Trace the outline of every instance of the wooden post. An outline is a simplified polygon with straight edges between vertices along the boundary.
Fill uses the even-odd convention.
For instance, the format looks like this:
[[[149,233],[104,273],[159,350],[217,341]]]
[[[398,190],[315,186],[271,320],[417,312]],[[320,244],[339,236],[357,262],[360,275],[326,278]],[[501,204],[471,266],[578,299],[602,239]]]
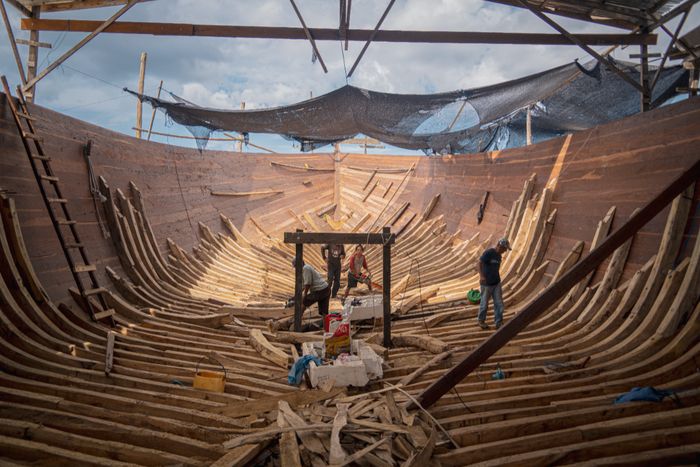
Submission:
[[[140,58],[140,66],[138,86],[138,93],[142,96],[144,92],[145,70],[146,72],[147,53],[142,51]],[[142,134],[141,130],[142,126],[142,103],[140,99],[137,99],[136,118],[136,127],[138,128],[136,131],[136,137],[140,139]]]
[[[36,77],[38,64],[39,52],[39,47],[36,45],[31,45],[39,42],[39,30],[32,30],[30,33],[30,44],[28,49],[27,66],[27,81],[31,81]],[[25,90],[25,99],[29,102],[35,102],[36,94],[36,86],[32,86],[32,88]],[[33,6],[31,10],[31,19],[40,19],[41,6]]]
[[[108,331],[108,338],[105,357],[105,368],[104,370],[106,375],[109,375],[113,367],[114,348],[115,342],[115,335],[114,331]]]
[[[526,123],[526,143],[528,146],[532,144],[532,137],[531,106],[527,106]]]
[[[236,141],[236,152],[242,152],[243,150],[243,139],[242,137]],[[241,102],[240,105],[240,110],[245,110],[245,102]]]
[[[384,227],[382,231],[382,236],[387,239],[383,245],[383,332],[384,336],[383,341],[383,346],[387,348],[392,347],[391,336],[391,243],[388,241],[391,235],[389,227]]]
[[[640,84],[642,89],[640,95],[640,100],[641,112],[649,111],[651,107],[651,99],[650,78],[649,67],[648,46],[645,44],[640,45],[640,60],[641,64],[640,73]],[[644,33],[649,32],[644,27],[641,32]]]
[[[303,273],[303,243],[296,243],[295,270],[295,300],[294,305],[295,309],[294,314],[294,332],[301,332],[302,318],[304,309],[302,301]],[[297,228],[296,232],[302,232],[303,230]]]
[[[149,125],[148,134],[146,139],[150,141],[152,134],[152,130],[154,122],[155,117],[156,109],[157,108],[153,107]],[[160,98],[161,92],[162,90],[163,80],[161,80],[158,89],[156,98]]]

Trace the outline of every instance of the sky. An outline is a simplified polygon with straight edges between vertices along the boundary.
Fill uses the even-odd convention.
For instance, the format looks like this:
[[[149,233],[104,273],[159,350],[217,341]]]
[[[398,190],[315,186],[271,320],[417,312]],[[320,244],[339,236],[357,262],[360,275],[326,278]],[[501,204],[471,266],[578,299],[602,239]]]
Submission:
[[[95,38],[37,85],[36,104],[121,133],[134,135],[136,99],[121,90],[125,87],[137,89],[141,51],[148,54],[144,93],[155,96],[159,83],[163,79],[163,88],[200,106],[237,109],[243,101],[248,109],[287,105],[329,92],[346,84],[346,70],[352,66],[364,43],[351,41],[347,52],[338,42],[322,41],[316,42],[329,71],[326,75],[318,62],[312,63],[312,50],[308,41],[103,34]],[[371,44],[348,84],[381,92],[423,94],[474,88],[518,78],[580,59],[585,62],[590,57],[576,46],[429,44],[377,43]],[[381,29],[554,33],[552,29],[529,11],[479,0],[396,0]],[[299,27],[299,22],[288,0],[156,0],[135,5],[119,20],[158,22]],[[295,0],[308,27],[338,28],[338,0]],[[388,4],[388,0],[352,0],[350,28],[373,29]],[[40,32],[40,41],[52,43],[52,49],[40,49],[39,62],[41,69],[76,44],[86,33]],[[6,34],[0,36],[0,73],[5,74],[13,87],[20,81]],[[113,7],[46,14],[42,18],[106,19],[119,9]],[[620,33],[619,29],[553,16],[558,23],[574,33]],[[298,147],[279,136],[254,134],[249,141],[279,152],[298,152]],[[186,128],[166,123],[164,114],[157,112],[153,131],[189,136]],[[20,13],[8,4],[8,12],[16,38],[29,39],[29,32],[19,30]],[[194,147],[194,141],[152,135],[152,140],[181,146]],[[687,32],[700,24],[700,7],[695,6],[682,31]],[[640,53],[637,46],[613,52],[615,59],[629,60],[629,54]],[[372,153],[406,154],[415,152],[388,147],[367,150]],[[234,143],[210,141],[208,149],[234,150]],[[669,38],[659,30],[659,45],[650,48],[650,52],[663,52]],[[151,114],[150,106],[144,105],[144,126],[148,126]],[[359,146],[343,145],[341,151],[362,152]],[[26,62],[26,46],[19,45],[22,60]],[[677,23],[676,19],[666,25],[673,31]],[[260,152],[257,148],[247,147],[250,152]],[[216,132],[211,137],[224,137]]]

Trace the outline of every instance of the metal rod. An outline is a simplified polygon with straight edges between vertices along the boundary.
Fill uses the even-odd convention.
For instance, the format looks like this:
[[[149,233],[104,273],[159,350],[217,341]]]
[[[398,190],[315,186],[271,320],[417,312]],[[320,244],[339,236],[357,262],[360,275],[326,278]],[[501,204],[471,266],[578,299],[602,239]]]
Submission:
[[[369,38],[363,47],[355,62],[351,68],[347,76],[349,79],[352,75],[370,44],[374,40],[381,25],[388,14],[393,5],[396,0],[390,0],[383,14],[378,22]]]
[[[521,5],[529,10],[543,21],[566,37],[600,62],[604,64],[612,71],[622,78],[640,92],[644,94],[644,90],[640,84],[635,81],[611,62],[609,58],[604,57],[562,27],[557,23],[532,6],[524,0],[517,0]]]
[[[153,107],[151,116],[149,124],[147,140],[150,141],[155,117],[156,109],[157,108]],[[163,83],[162,79],[159,84],[159,85],[156,98],[160,98]]]
[[[325,73],[329,73],[319,51],[316,45],[316,43],[311,33],[307,27],[301,14],[294,1],[295,0],[290,0],[294,10],[301,23],[305,34],[311,45],[315,55],[318,59]]]
[[[662,61],[659,65],[657,70],[650,84],[649,89],[649,93],[651,94],[657,83],[662,71],[665,64],[668,58],[673,45],[677,42],[678,36],[689,14],[689,10],[684,12],[684,13],[663,55]]]

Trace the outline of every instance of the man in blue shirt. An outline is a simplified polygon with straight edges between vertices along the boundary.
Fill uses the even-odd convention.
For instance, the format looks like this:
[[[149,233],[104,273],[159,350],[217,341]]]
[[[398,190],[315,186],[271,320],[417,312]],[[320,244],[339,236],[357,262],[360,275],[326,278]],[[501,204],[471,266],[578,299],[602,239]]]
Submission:
[[[511,249],[509,242],[506,238],[501,238],[495,247],[487,249],[482,255],[479,260],[479,266],[481,301],[478,316],[478,324],[483,329],[488,329],[489,327],[486,323],[486,314],[489,300],[493,296],[494,306],[494,320],[496,329],[500,328],[502,324],[504,304],[503,305],[501,280],[499,272],[503,252]]]

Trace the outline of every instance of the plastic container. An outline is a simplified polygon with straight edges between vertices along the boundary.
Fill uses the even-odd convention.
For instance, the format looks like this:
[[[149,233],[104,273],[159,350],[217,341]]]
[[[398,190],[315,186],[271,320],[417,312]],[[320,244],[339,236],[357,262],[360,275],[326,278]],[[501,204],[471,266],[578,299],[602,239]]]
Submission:
[[[226,368],[219,362],[209,357],[211,359],[220,365],[224,372],[205,370],[199,370],[199,366],[202,360],[208,357],[202,357],[197,363],[195,371],[195,376],[193,382],[193,388],[222,393],[224,392],[226,377]]]
[[[330,329],[331,327],[331,322],[336,321],[342,321],[342,315],[339,313],[328,313],[324,318],[324,332],[334,332]]]

